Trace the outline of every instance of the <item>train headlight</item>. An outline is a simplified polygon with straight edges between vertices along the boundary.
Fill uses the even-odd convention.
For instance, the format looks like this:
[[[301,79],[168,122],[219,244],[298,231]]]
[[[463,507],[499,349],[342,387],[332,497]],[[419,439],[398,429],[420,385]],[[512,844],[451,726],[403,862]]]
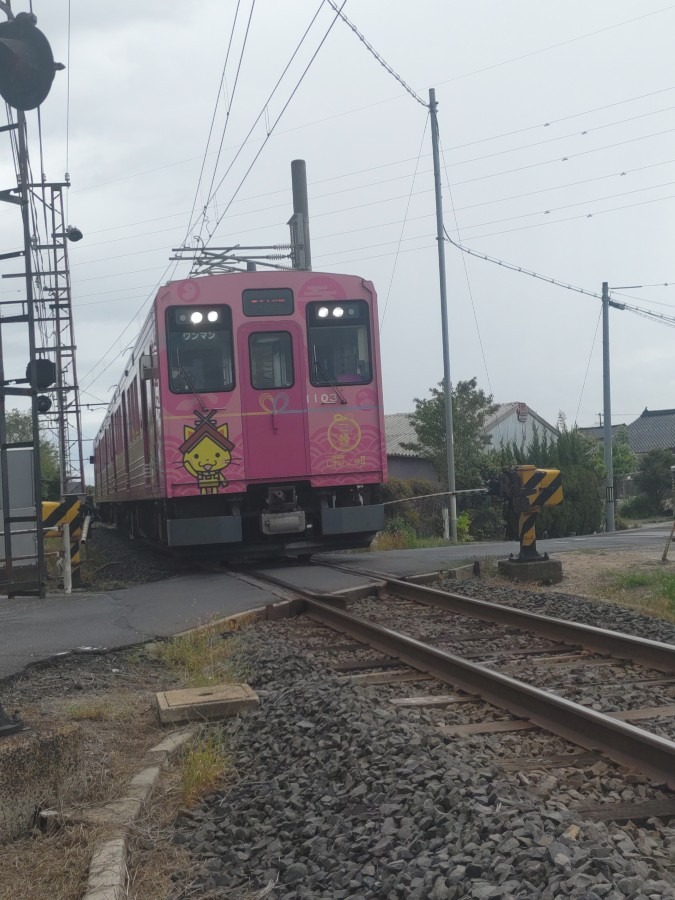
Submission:
[[[344,314],[344,310],[341,306],[336,306],[335,308],[334,306],[332,313],[334,317],[341,318]]]
[[[203,314],[198,311],[193,311],[190,316],[190,321],[194,324],[198,324],[202,322],[203,318]]]
[[[329,313],[329,309],[326,307],[320,307],[318,311],[318,317],[320,318],[324,318],[328,317]]]
[[[212,310],[208,312],[207,317],[208,321],[212,323],[218,321],[219,316],[217,311],[213,310]]]

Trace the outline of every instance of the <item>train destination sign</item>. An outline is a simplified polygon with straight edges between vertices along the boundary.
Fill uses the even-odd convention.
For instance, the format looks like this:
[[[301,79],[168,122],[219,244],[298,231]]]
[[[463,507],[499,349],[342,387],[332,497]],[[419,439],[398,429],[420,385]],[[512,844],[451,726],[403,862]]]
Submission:
[[[292,315],[294,309],[293,291],[289,289],[251,289],[243,291],[243,311],[246,316],[252,317]]]

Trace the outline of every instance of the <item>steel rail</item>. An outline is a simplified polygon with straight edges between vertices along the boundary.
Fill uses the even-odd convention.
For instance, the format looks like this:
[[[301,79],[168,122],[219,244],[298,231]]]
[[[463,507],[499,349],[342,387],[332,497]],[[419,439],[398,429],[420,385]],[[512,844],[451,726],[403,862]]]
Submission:
[[[425,644],[415,639],[347,613],[322,600],[309,599],[308,592],[302,591],[306,613],[313,619],[333,629],[346,634],[414,668],[486,701],[582,747],[600,751],[615,762],[644,774],[656,783],[675,789],[675,742],[624,722],[470,661]]]
[[[591,651],[620,659],[627,659],[650,668],[669,673],[675,673],[675,645],[663,643],[593,626],[546,616],[452,593],[392,578],[386,574],[344,566],[319,563],[343,571],[362,575],[385,582],[386,588],[397,595],[414,602],[439,608],[454,614],[470,616],[484,621],[518,628],[558,642],[574,644]]]

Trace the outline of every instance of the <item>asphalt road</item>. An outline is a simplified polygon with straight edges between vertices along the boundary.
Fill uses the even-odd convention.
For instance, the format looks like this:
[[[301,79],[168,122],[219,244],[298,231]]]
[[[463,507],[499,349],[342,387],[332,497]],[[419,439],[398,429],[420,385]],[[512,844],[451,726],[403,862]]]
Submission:
[[[218,617],[266,605],[276,599],[273,595],[225,573],[203,573],[173,578],[108,593],[56,596],[43,600],[31,598],[0,599],[0,679],[19,672],[29,664],[81,648],[120,648],[158,637],[165,637]],[[399,575],[421,573],[447,568],[454,562],[484,557],[504,557],[519,550],[516,543],[473,543],[452,547],[351,554],[328,554],[320,558],[336,561],[341,564]],[[609,535],[604,534],[537,542],[539,549],[553,555],[580,549],[652,549],[660,556],[671,525],[662,524]],[[359,576],[308,566],[284,566],[267,569],[289,583],[302,587],[337,591],[363,582]]]
[[[328,554],[319,558],[339,560],[340,564],[389,573],[393,575],[418,574],[444,569],[453,563],[489,557],[504,558],[519,552],[518,542],[486,542],[482,543],[467,543],[449,547],[367,553],[367,557],[362,554]],[[607,549],[611,550],[644,549],[658,550],[660,556],[671,528],[671,523],[661,524],[607,534],[601,534],[537,541],[537,547],[540,553],[548,552],[552,556],[570,551]],[[675,544],[671,555],[675,558]]]

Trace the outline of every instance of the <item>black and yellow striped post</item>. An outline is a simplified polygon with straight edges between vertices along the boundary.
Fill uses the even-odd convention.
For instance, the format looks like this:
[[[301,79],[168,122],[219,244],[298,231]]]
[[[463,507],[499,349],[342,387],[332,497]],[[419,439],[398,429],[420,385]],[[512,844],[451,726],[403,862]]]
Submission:
[[[81,564],[81,541],[84,518],[80,505],[78,505],[78,512],[72,522],[70,532],[71,581],[73,587],[79,587],[82,585]]]
[[[68,524],[70,528],[70,544],[69,549],[71,565],[71,586],[81,586],[80,540],[82,533],[83,518],[80,498],[74,495],[70,495],[59,501],[43,501],[42,506],[42,515],[43,527],[45,536],[53,537],[61,535],[61,526]]]
[[[42,517],[43,529],[46,536],[49,531],[53,532],[48,536],[58,536],[58,531],[54,530],[64,524],[72,522],[78,514],[80,507],[80,501],[78,496],[67,496],[61,501],[42,501]]]
[[[511,479],[512,490],[511,499],[514,511],[519,513],[519,531],[520,551],[518,559],[523,560],[542,559],[536,548],[536,531],[535,527],[537,516],[543,507],[557,505],[563,501],[562,479],[560,471],[556,469],[543,469],[530,465],[521,465],[511,470],[516,477]]]

